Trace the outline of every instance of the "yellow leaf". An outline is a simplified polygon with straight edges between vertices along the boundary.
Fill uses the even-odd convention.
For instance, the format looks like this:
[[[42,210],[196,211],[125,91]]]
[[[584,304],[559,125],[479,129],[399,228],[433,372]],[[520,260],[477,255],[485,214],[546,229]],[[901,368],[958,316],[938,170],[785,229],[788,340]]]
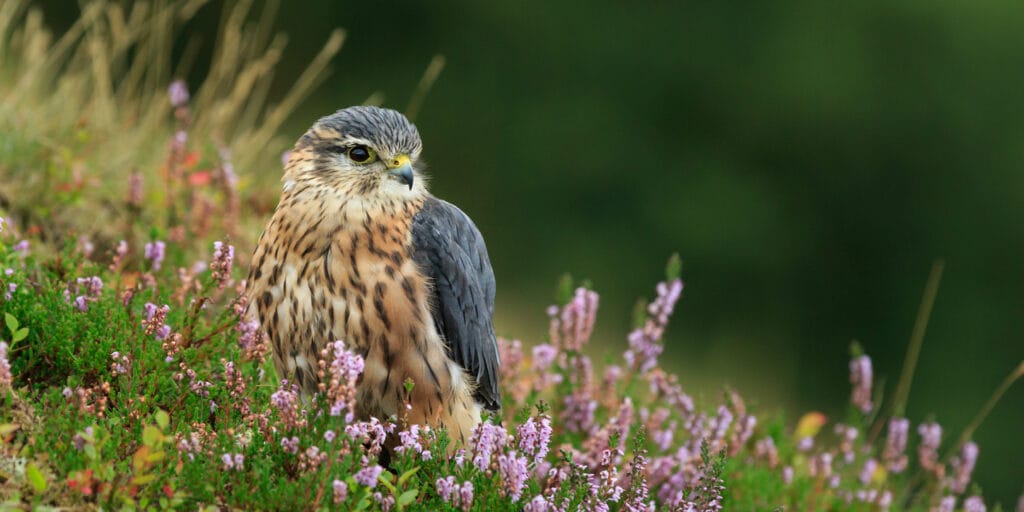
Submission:
[[[795,432],[796,439],[813,438],[827,422],[827,417],[819,412],[813,411],[803,415],[798,422]]]
[[[882,484],[886,481],[888,473],[887,469],[881,464],[879,464],[871,476],[871,479],[874,484]]]
[[[141,446],[135,453],[133,457],[133,468],[138,471],[144,468],[148,465],[148,459],[152,450],[147,446]]]

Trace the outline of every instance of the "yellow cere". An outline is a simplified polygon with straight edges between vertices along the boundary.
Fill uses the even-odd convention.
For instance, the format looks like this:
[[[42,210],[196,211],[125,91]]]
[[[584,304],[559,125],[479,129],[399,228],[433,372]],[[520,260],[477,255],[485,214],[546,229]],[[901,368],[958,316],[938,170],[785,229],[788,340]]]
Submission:
[[[410,159],[408,155],[404,154],[400,154],[390,160],[386,163],[388,168],[391,169],[402,167],[403,165],[410,164]]]

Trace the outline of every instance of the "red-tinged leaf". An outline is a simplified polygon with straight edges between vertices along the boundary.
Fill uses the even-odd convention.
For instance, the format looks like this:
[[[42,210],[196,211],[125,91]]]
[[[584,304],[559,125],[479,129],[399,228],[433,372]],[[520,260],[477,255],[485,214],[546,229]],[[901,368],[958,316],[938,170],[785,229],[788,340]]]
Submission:
[[[193,173],[188,176],[188,184],[192,186],[204,186],[209,184],[212,180],[212,171],[198,171]]]

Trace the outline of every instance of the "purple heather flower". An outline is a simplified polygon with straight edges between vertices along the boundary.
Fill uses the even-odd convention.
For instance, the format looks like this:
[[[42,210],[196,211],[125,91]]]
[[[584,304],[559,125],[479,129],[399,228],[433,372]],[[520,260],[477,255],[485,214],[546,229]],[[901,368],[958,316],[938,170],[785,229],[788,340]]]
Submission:
[[[452,496],[456,494],[457,485],[455,483],[455,476],[448,476],[448,477],[439,479],[436,481],[435,486],[439,496],[446,502],[451,502]]]
[[[90,426],[85,428],[83,432],[76,433],[72,440],[74,446],[77,451],[82,451],[87,443],[92,439],[94,432],[93,428]]]
[[[88,304],[86,298],[83,296],[77,296],[74,301],[73,304],[76,309],[81,312],[88,311]]]
[[[382,512],[390,512],[395,504],[395,497],[390,494],[385,494],[381,492],[374,492],[372,495],[375,501],[380,504]]]
[[[159,271],[161,267],[162,263],[165,258],[166,247],[166,243],[158,240],[159,241],[149,242],[144,245],[144,257],[151,262],[151,266],[154,271]]]
[[[473,449],[473,455],[472,462],[479,470],[484,471],[490,466],[492,454],[496,452],[501,452],[503,447],[507,445],[508,441],[508,435],[503,427],[484,422],[479,424],[474,431],[472,443]]]
[[[790,485],[794,478],[794,470],[792,466],[785,466],[782,472],[783,480],[786,485]]]
[[[539,373],[543,373],[549,369],[557,356],[557,349],[553,346],[549,344],[540,344],[532,348],[533,362],[533,370]]]
[[[240,321],[236,325],[236,330],[239,334],[237,340],[238,346],[244,350],[249,350],[253,348],[262,341],[262,334],[260,331],[260,324],[258,320],[252,319]]]
[[[661,429],[656,429],[651,431],[651,440],[653,441],[660,451],[667,451],[671,446],[673,441],[675,428],[678,424],[674,421],[669,423],[669,428]]]
[[[951,460],[952,474],[952,479],[950,483],[950,488],[957,494],[964,492],[970,482],[973,471],[976,464],[979,452],[978,445],[973,442],[967,442],[962,447],[959,455],[955,457]]]
[[[325,440],[329,443],[333,442],[336,437],[336,433],[332,430],[328,430],[324,432],[323,436]]]
[[[778,464],[779,458],[777,448],[772,437],[766,436],[765,438],[758,440],[755,444],[755,456],[768,462],[769,467],[774,467]]]
[[[878,468],[878,464],[877,460],[873,458],[868,458],[865,462],[859,476],[860,483],[865,486],[870,485]]]
[[[213,278],[218,284],[220,288],[224,287],[230,277],[234,255],[234,247],[219,241],[214,241],[214,250],[210,266]]]
[[[598,305],[598,294],[585,288],[581,287],[576,289],[573,297],[570,302],[561,308],[549,308],[548,313],[551,318],[549,335],[553,345],[563,350],[580,351],[589,340],[596,321],[596,313]]]
[[[103,287],[103,280],[98,276],[92,276],[90,277],[77,278],[76,282],[78,286],[78,290],[83,293],[89,300],[97,300],[101,294]]]
[[[71,397],[73,392],[71,388],[69,387],[64,387],[62,391],[62,396],[67,399]]]
[[[515,450],[507,454],[503,454],[499,455],[497,461],[499,474],[509,499],[516,501],[521,497],[524,486],[529,476],[526,457],[517,457]]]
[[[832,473],[832,466],[833,456],[830,452],[826,452],[813,456],[809,460],[809,465],[808,469],[811,476],[818,477],[829,477]]]
[[[330,416],[340,416],[342,411],[346,410],[346,422],[352,422],[354,418],[354,405],[356,384],[365,367],[364,359],[359,355],[346,349],[344,343],[339,341],[330,344],[334,356],[330,368],[330,379],[326,397],[331,401]]]
[[[524,506],[523,511],[526,512],[550,512],[556,510],[556,507],[552,504],[542,495],[537,495],[529,502]]]
[[[964,512],[986,512],[986,507],[983,500],[980,496],[972,496],[964,500],[964,504],[963,502]]]
[[[10,268],[6,268],[4,272],[4,273],[6,276],[10,276],[14,274],[14,269]]]
[[[855,358],[850,361],[850,380],[852,387],[851,403],[862,412],[866,414],[873,408],[871,397],[873,375],[871,358],[865,354]]]
[[[295,386],[289,386],[287,380],[282,380],[280,387],[270,397],[271,403],[277,410],[282,422],[286,428],[293,428],[299,426],[304,421],[299,418],[299,395]]]
[[[877,504],[882,512],[887,512],[892,503],[893,497],[891,491],[885,489],[880,496],[877,502]]]
[[[570,432],[591,433],[594,427],[595,415],[598,403],[588,393],[578,391],[566,395],[563,400],[564,408],[561,418],[566,430]]]
[[[895,417],[890,419],[888,426],[888,433],[886,445],[883,453],[883,457],[889,470],[894,473],[898,473],[906,469],[908,460],[905,452],[907,444],[910,422],[905,418],[897,418]]]
[[[299,448],[299,437],[294,436],[290,438],[281,438],[281,445],[285,452],[293,454],[297,453]]]
[[[530,417],[523,423],[517,427],[516,437],[518,438],[518,447],[521,453],[530,458],[534,464],[540,463],[548,453],[552,435],[551,418],[545,415],[537,419]]]
[[[717,415],[712,422],[713,427],[712,444],[719,442],[724,439],[729,428],[733,421],[734,417],[729,408],[724,405],[720,405],[717,411]]]
[[[129,188],[127,202],[130,205],[137,208],[141,207],[143,200],[143,177],[141,173],[137,172],[132,172],[129,176]]]
[[[805,436],[807,437],[800,438],[797,443],[797,450],[803,452],[809,451],[814,445],[814,438],[810,436]]]
[[[855,427],[849,426],[838,422],[835,427],[835,432],[840,439],[840,444],[839,448],[840,452],[843,456],[844,461],[848,464],[852,463],[855,458],[854,443],[859,436],[859,430]]]
[[[387,434],[394,430],[394,424],[383,424],[375,417],[371,417],[369,421],[362,421],[349,424],[345,426],[346,435],[353,440],[368,445],[368,452],[371,454],[379,454],[383,447]]]
[[[461,505],[464,511],[470,510],[473,501],[474,495],[474,487],[471,481],[467,481],[462,484],[460,491]]]
[[[191,97],[186,84],[183,80],[175,80],[169,85],[168,90],[171,105],[175,108],[184,107]]]
[[[85,258],[89,258],[93,253],[95,249],[95,245],[93,243],[88,237],[83,235],[78,238],[76,246],[77,250],[80,251]]]
[[[28,255],[30,248],[30,244],[28,240],[20,240],[13,248],[22,258]]]
[[[10,387],[13,380],[11,369],[8,358],[8,351],[9,347],[6,342],[0,341],[0,389],[6,389]]]
[[[930,471],[934,469],[938,462],[938,449],[941,443],[942,429],[938,423],[932,422],[919,425],[918,432],[922,438],[918,448],[919,464],[925,469]]]
[[[13,299],[13,295],[16,291],[18,287],[18,283],[9,283],[7,291],[5,293],[5,300],[9,301]]]
[[[413,424],[409,426],[408,430],[403,430],[398,433],[400,441],[400,445],[395,448],[395,451],[399,453],[403,453],[410,450],[414,453],[422,452],[423,448],[419,441],[421,426],[417,424]]]
[[[127,354],[123,355],[116,351],[113,351],[111,355],[112,362],[110,367],[111,371],[115,377],[121,375],[127,374],[131,366],[129,358]]]
[[[956,504],[956,496],[945,496],[939,502],[938,506],[931,508],[930,512],[954,512]]]
[[[339,480],[333,480],[332,484],[333,494],[333,503],[338,504],[343,502],[347,499],[348,495],[348,487],[345,481]]]
[[[679,278],[669,282],[661,282],[656,286],[657,298],[647,306],[648,316],[642,327],[631,332],[628,336],[629,348],[623,355],[624,359],[629,366],[643,373],[650,371],[657,366],[657,360],[664,348],[661,341],[676,303],[681,296],[683,289],[683,283]]]

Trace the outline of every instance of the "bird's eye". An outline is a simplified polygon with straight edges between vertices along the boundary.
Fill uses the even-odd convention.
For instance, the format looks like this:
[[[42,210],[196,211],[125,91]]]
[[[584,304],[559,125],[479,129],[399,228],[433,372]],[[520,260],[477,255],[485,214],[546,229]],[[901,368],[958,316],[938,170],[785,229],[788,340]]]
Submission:
[[[352,147],[348,151],[348,156],[351,161],[358,163],[371,163],[375,158],[375,154],[372,149],[361,145]]]

